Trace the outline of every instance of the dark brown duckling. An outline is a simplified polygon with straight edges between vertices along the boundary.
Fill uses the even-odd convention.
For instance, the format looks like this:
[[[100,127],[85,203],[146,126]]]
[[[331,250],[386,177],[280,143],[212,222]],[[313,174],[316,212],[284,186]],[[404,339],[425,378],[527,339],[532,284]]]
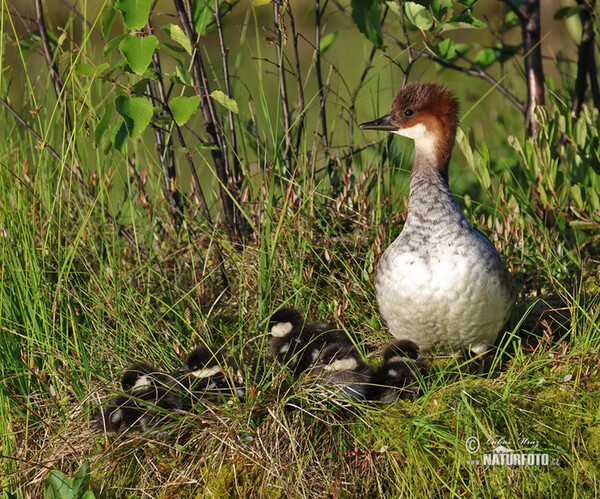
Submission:
[[[415,400],[422,394],[424,388],[427,384],[430,371],[430,366],[426,357],[420,354],[417,345],[409,340],[398,340],[387,346],[383,353],[383,362],[381,366],[376,372],[373,378],[373,390],[370,396],[371,399],[383,402],[393,402],[400,399]]]
[[[316,361],[324,347],[330,343],[349,343],[347,336],[344,332],[328,324],[318,322],[308,323],[297,309],[289,307],[278,310],[269,320],[269,347],[272,354],[280,363],[287,366],[296,376],[310,368]]]

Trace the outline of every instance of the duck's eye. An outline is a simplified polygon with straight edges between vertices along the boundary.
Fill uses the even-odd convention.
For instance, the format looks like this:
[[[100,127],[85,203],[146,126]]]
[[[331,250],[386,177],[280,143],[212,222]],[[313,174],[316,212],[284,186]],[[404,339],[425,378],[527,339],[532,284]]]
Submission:
[[[412,109],[408,109],[403,112],[403,114],[406,118],[407,117],[413,116],[414,112]]]

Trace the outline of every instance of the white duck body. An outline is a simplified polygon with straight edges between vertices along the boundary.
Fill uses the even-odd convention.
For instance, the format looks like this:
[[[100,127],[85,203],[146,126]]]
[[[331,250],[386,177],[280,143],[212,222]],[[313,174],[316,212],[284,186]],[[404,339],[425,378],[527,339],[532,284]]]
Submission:
[[[447,178],[448,165],[454,143],[458,103],[445,88],[437,84],[412,84],[401,90],[395,97],[389,114],[378,120],[364,124],[364,128],[384,129],[415,140],[415,158],[411,176],[408,212],[406,222],[398,238],[387,248],[379,262],[375,278],[375,292],[380,311],[393,336],[414,341],[420,350],[442,354],[461,355],[466,349],[481,354],[493,343],[509,315],[515,299],[515,287],[512,278],[493,245],[467,221],[449,189]]]

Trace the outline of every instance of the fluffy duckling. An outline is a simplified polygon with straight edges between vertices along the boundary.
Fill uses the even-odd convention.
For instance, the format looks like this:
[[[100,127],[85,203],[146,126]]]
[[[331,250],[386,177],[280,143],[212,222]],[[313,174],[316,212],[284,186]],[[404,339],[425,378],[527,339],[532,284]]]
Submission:
[[[370,398],[384,402],[393,402],[401,399],[416,400],[422,393],[423,386],[426,382],[430,371],[430,367],[426,357],[419,354],[418,347],[415,343],[409,340],[398,340],[388,346],[383,353],[383,363],[373,377],[373,389]]]
[[[299,311],[291,307],[279,309],[269,320],[269,347],[272,354],[280,363],[286,366],[297,375],[306,370],[314,364],[325,346],[330,343],[349,343],[346,334],[328,324],[316,322],[308,324]]]
[[[332,385],[341,393],[347,397],[354,400],[366,400],[369,392],[371,391],[371,381],[373,374],[372,369],[365,363],[357,349],[353,345],[349,345],[342,343],[331,343],[324,348],[321,352],[315,365],[310,372],[311,376],[316,376]]]
[[[225,395],[235,394],[241,401],[245,396],[245,391],[242,372],[232,359],[227,359],[219,350],[206,346],[201,346],[191,351],[188,355],[182,369],[186,373],[180,382],[197,397],[206,396],[220,400]]]
[[[171,375],[161,372],[153,366],[147,363],[142,362],[131,365],[125,372],[121,380],[121,386],[123,391],[135,398],[140,399],[165,410],[182,409],[180,392],[177,390],[178,384],[177,380]]]
[[[157,414],[149,409],[144,407],[134,399],[124,396],[119,396],[112,401],[108,407],[100,407],[91,424],[91,431],[98,433],[115,433],[119,435],[145,432],[149,430]]]

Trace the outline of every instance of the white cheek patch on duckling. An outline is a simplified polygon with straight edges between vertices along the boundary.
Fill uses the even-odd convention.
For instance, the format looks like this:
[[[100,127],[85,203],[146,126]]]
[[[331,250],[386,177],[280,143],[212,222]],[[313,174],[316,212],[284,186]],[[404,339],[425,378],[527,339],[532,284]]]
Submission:
[[[324,366],[323,369],[326,371],[345,371],[357,369],[358,365],[356,359],[352,358],[347,358],[345,359],[337,360],[331,363]]]
[[[400,356],[394,356],[389,359],[388,359],[387,363],[392,363],[405,362],[412,362],[412,359],[408,358],[410,357]]]
[[[196,377],[197,378],[202,379],[212,377],[222,372],[221,367],[217,365],[213,367],[204,369],[197,370],[190,373],[191,375]]]
[[[147,387],[152,384],[151,383],[150,379],[147,375],[143,375],[138,377],[131,389],[133,391],[142,388]]]
[[[287,335],[292,331],[293,327],[292,322],[281,322],[276,324],[271,328],[270,332],[271,336],[276,337],[283,337]]]
[[[390,377],[394,377],[398,376],[398,372],[394,369],[391,369],[387,371],[387,373]]]
[[[279,350],[279,353],[282,354],[286,353],[289,349],[290,344],[289,343],[285,343]]]

